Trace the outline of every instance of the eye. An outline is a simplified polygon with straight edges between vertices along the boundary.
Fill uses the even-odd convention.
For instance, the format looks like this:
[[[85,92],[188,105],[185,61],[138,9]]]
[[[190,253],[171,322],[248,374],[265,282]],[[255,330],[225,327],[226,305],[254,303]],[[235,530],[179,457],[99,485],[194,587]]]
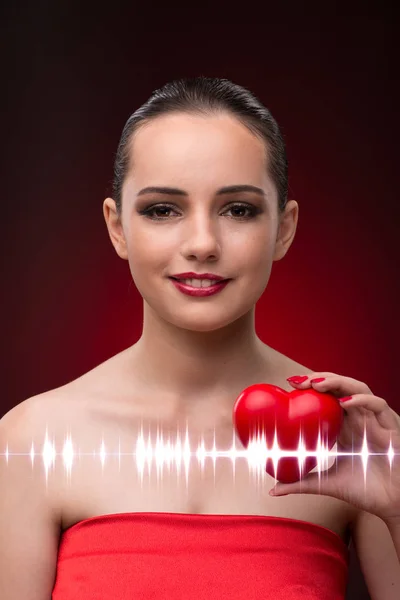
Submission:
[[[247,216],[239,215],[236,213],[235,217],[236,216],[240,218],[246,218],[244,219],[252,218],[258,214],[258,210],[255,206],[245,203],[237,203],[233,205],[227,210],[230,211],[241,211],[243,212],[248,211],[249,214]]]
[[[146,216],[148,218],[155,220],[164,220],[168,219],[168,215],[158,216],[154,216],[155,211],[169,211],[177,209],[174,205],[168,204],[158,204],[156,205],[152,205],[143,209],[139,211],[138,210],[139,214]],[[243,219],[245,220],[250,219],[254,217],[262,211],[253,205],[246,203],[236,203],[228,207],[227,211],[237,211],[241,212],[248,211],[249,214],[246,216],[236,214],[235,218]]]
[[[138,212],[140,214],[152,219],[162,220],[166,220],[163,218],[169,215],[162,214],[162,216],[154,216],[155,211],[170,211],[176,208],[171,205],[165,204],[160,204],[156,205],[150,206]]]

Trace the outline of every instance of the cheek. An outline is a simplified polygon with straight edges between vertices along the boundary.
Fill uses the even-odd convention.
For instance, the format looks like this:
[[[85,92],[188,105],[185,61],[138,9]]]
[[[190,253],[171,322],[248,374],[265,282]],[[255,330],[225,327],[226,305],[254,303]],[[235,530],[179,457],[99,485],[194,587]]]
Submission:
[[[252,301],[257,301],[265,291],[269,281],[272,269],[275,244],[267,232],[264,231],[263,236],[254,236],[242,247],[240,252],[234,252],[240,262],[237,263],[237,271],[243,278],[243,282],[251,291]]]
[[[165,236],[161,236],[156,234],[143,231],[136,231],[127,242],[128,248],[128,258],[131,274],[135,282],[144,286],[151,284],[151,279],[153,275],[159,277],[167,273],[176,261],[177,250],[176,247],[176,239],[174,244],[168,242]]]
[[[169,251],[176,250],[179,245],[179,239],[177,230],[161,226],[148,226],[142,224],[136,225],[131,228],[130,235],[128,241],[130,253],[144,256],[149,253],[155,257]]]
[[[229,254],[234,255],[247,270],[253,270],[260,271],[272,262],[275,244],[271,237],[267,232],[263,231],[262,234],[251,235],[244,239],[237,238],[236,242],[232,240],[232,243],[229,248]]]

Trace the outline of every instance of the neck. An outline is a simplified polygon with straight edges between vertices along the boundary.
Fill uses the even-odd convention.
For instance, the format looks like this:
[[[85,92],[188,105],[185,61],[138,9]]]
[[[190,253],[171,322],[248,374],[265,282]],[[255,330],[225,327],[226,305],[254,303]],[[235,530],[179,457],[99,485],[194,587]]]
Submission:
[[[161,398],[161,403],[170,402],[171,409],[174,414],[193,414],[198,409],[198,413],[215,409],[216,401],[220,408],[231,410],[238,394],[246,387],[253,384],[268,381],[272,371],[268,358],[272,356],[272,350],[257,337],[254,326],[254,310],[227,326],[213,331],[195,331],[181,328],[163,320],[144,302],[144,324],[141,338],[130,350],[130,361],[135,374],[135,379],[140,381],[142,388]]]

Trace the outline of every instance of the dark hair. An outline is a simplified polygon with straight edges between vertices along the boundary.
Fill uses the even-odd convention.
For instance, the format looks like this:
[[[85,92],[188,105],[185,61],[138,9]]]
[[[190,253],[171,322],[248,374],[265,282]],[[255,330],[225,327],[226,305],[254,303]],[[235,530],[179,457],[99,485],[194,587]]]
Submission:
[[[287,202],[288,180],[288,165],[284,140],[277,123],[267,108],[248,90],[226,79],[199,76],[194,78],[186,78],[173,81],[154,91],[150,98],[130,116],[124,127],[116,154],[114,166],[113,195],[119,217],[121,215],[122,187],[130,164],[129,143],[135,132],[150,120],[159,116],[175,112],[204,115],[204,116],[227,112],[235,117],[253,133],[265,142],[269,158],[268,165],[269,173],[277,189],[279,210],[283,211]]]

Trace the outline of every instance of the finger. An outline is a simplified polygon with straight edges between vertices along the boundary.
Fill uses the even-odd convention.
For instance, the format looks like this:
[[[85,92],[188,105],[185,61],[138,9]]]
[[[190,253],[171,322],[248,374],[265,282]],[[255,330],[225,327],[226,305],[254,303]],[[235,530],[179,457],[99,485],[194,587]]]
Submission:
[[[327,372],[315,372],[308,375],[306,380],[300,383],[290,382],[296,389],[306,389],[311,387],[321,392],[329,392],[339,396],[345,396],[357,394],[372,394],[372,392],[366,384],[353,378]],[[315,379],[325,379],[322,381],[314,381]]]
[[[351,399],[341,402],[341,405],[346,412],[350,412],[353,408],[363,408],[373,412],[379,424],[386,429],[389,429],[400,432],[400,428],[398,416],[389,406],[387,402],[382,398],[369,394],[354,394]]]
[[[296,482],[288,484],[277,483],[275,487],[269,491],[269,495],[273,496],[277,496],[300,493],[303,494],[315,494],[336,497],[335,492],[334,480],[333,479],[334,475],[332,468],[319,474],[318,472],[310,473],[304,478]],[[330,479],[328,475],[330,471],[332,471]]]

